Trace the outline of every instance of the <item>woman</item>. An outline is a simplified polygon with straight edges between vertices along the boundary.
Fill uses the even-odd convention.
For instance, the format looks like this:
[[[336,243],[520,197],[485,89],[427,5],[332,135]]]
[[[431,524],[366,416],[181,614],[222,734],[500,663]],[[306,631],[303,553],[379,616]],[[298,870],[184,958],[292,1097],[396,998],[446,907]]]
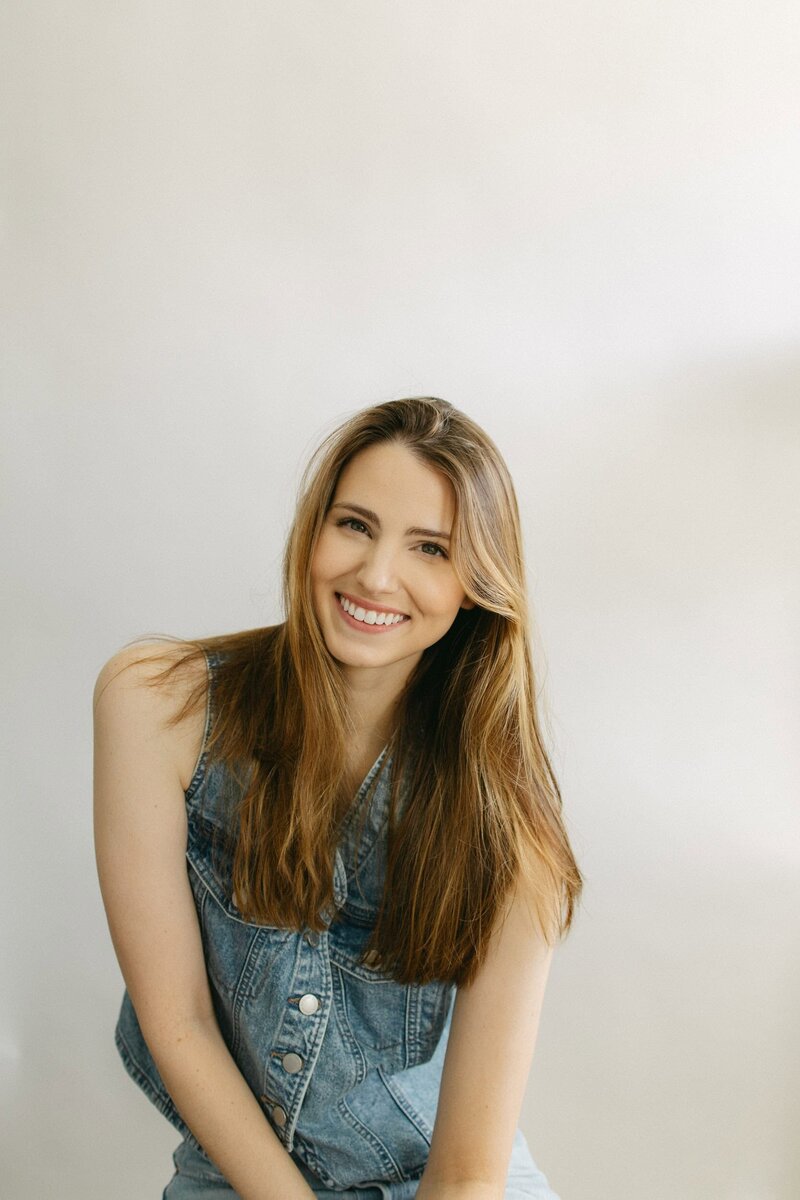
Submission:
[[[95,840],[101,889],[126,988],[115,1037],[128,1072],[182,1135],[166,1200],[241,1197],[245,1200],[298,1200],[332,1195],[391,1200],[555,1200],[517,1127],[554,942],[569,929],[582,881],[562,822],[560,793],[540,736],[529,644],[529,621],[519,517],[513,484],[496,446],[472,420],[443,400],[416,398],[384,403],[359,413],[324,440],[306,471],[284,558],[284,622],[276,627],[116,653],[100,672],[95,691]]]

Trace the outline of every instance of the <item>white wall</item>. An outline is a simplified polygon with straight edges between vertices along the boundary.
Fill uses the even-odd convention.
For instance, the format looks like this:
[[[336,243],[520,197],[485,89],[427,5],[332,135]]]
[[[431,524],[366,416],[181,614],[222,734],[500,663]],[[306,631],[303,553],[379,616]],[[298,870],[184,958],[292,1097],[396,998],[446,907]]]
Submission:
[[[407,394],[441,394],[482,422],[509,459],[523,507],[546,702],[570,827],[587,880],[584,906],[554,965],[522,1123],[537,1158],[565,1200],[793,1200],[798,1194],[798,768],[789,738],[798,730],[798,470],[800,455],[798,24],[795,3],[509,2],[98,3],[32,0],[6,5],[3,42],[5,300],[6,683],[2,978],[3,1196],[13,1200],[128,1200],[162,1192],[178,1137],[125,1076],[111,1036],[122,990],[97,887],[91,838],[91,690],[99,665],[130,637],[157,631],[195,637],[279,620],[277,568],[300,466],[321,434],[362,404]]]

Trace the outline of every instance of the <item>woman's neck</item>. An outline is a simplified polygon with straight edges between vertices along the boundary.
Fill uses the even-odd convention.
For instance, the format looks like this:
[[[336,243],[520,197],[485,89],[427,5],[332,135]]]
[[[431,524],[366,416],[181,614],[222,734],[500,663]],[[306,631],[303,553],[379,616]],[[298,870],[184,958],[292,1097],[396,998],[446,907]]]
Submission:
[[[349,713],[352,731],[348,740],[347,751],[346,784],[348,794],[353,794],[359,787],[389,740],[394,728],[396,713],[396,696],[382,698],[372,693],[355,693],[350,696]]]
[[[344,671],[348,696],[348,712],[355,739],[365,745],[379,743],[378,749],[386,743],[394,727],[398,701],[417,662],[404,660],[384,669],[378,669],[346,667]]]

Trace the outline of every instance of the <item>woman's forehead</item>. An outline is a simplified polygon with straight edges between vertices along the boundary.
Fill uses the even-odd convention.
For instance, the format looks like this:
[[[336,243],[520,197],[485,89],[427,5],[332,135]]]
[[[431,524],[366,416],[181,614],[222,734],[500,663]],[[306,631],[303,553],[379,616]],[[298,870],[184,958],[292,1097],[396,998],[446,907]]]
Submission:
[[[452,485],[444,474],[425,462],[405,446],[397,443],[378,443],[358,452],[341,471],[333,500],[337,502],[348,502],[372,509],[383,519],[384,512],[387,520],[396,515],[404,520],[414,519],[415,523],[429,525],[438,520],[437,528],[449,528],[454,514],[455,500]]]

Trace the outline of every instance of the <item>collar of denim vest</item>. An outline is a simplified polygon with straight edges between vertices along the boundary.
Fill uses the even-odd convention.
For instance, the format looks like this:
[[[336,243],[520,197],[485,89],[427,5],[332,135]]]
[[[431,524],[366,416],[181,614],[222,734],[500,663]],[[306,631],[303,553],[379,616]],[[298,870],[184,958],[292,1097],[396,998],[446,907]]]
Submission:
[[[359,860],[364,861],[388,823],[388,802],[390,791],[389,783],[392,760],[387,754],[388,743],[383,748],[365,777],[342,824],[339,844],[335,850],[333,883],[335,910],[340,910],[347,900],[349,878],[342,851],[342,846],[347,846],[349,861],[352,845],[367,792],[379,771],[384,776],[376,785],[372,794],[369,811],[359,844]],[[335,912],[326,910],[325,919],[330,921],[335,916]]]

